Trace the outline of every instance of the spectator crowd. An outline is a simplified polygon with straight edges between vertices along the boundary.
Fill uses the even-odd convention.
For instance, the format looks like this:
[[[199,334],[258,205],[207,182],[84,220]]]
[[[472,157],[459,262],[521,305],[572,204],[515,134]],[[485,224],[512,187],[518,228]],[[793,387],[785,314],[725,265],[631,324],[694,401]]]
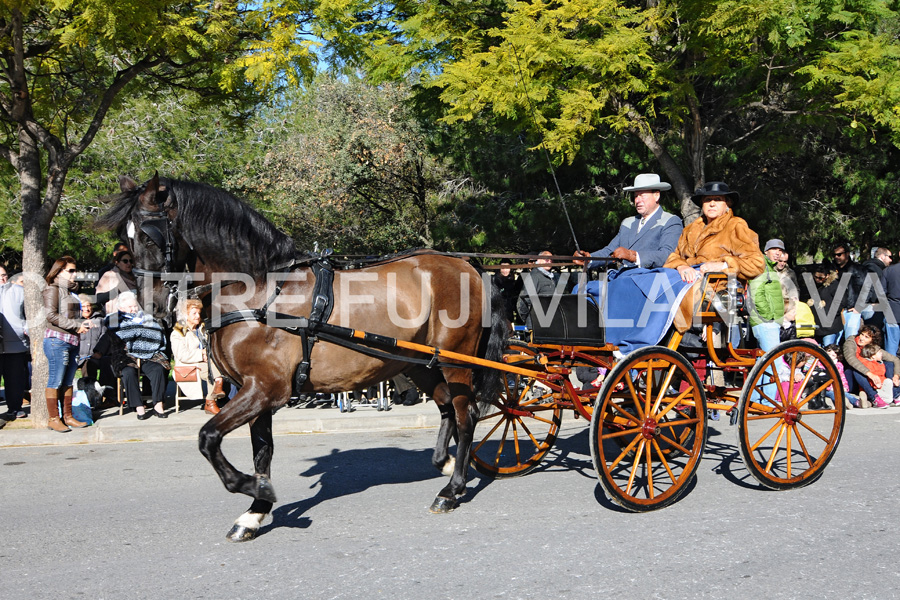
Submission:
[[[704,215],[685,229],[659,206],[660,192],[670,188],[656,176],[643,174],[626,191],[633,191],[638,217],[626,219],[614,241],[596,253],[577,252],[594,266],[620,266],[626,269],[665,268],[689,285],[705,272],[733,272],[747,282],[747,310],[737,328],[740,345],[769,351],[788,339],[807,338],[821,345],[838,365],[848,408],[900,406],[900,325],[900,263],[894,265],[892,250],[875,246],[869,258],[861,261],[847,241],[834,242],[821,263],[793,266],[787,243],[775,237],[761,244],[745,222],[731,213],[739,195],[718,181],[699,189],[694,197]],[[176,326],[170,330],[140,309],[133,257],[128,248],[120,244],[100,273],[93,295],[81,293],[76,260],[62,255],[49,267],[42,295],[47,328],[41,332],[29,331],[24,305],[23,273],[11,275],[0,265],[0,310],[2,314],[0,369],[6,408],[0,423],[25,417],[32,384],[43,385],[51,430],[62,433],[91,424],[91,411],[118,404],[118,395],[109,390],[123,389],[124,400],[139,420],[166,418],[166,389],[170,378],[194,377],[204,386],[203,410],[213,416],[234,391],[207,355],[208,342],[201,316],[202,304],[194,299],[179,303]],[[502,260],[495,278],[509,322],[530,325],[533,294],[556,294],[571,291],[550,259],[551,252],[541,251],[521,276],[510,260]],[[39,339],[48,362],[47,382],[31,382],[30,347]],[[407,405],[422,401],[412,381],[398,375],[395,403]],[[604,373],[577,373],[582,381],[597,385]],[[355,392],[357,402],[374,393],[369,390]],[[88,412],[78,410],[85,402],[80,391],[88,398]],[[833,389],[825,393],[833,401]]]

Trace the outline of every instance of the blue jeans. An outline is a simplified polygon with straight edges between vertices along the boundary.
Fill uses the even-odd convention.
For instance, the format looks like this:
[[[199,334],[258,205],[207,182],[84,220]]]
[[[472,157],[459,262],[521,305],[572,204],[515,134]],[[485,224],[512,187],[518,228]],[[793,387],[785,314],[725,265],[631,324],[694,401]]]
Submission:
[[[869,379],[863,374],[851,368],[849,371],[856,382],[860,390],[864,391],[867,395],[868,399],[873,402],[878,395],[878,391],[874,389]],[[889,379],[893,377],[894,366],[892,362],[885,362],[885,377]],[[883,399],[888,402],[900,398],[900,386],[893,386],[893,399]]]
[[[49,374],[46,388],[55,389],[72,386],[77,366],[78,345],[73,345],[56,338],[45,338],[43,340],[43,349],[48,360]]]
[[[843,311],[842,314],[844,321],[843,331],[844,339],[848,339],[853,336],[857,335],[863,319],[868,319],[874,316],[874,308],[872,305],[868,305],[860,312]]]
[[[859,399],[856,395],[846,391],[845,390],[844,394],[854,408],[860,408]],[[831,400],[833,405],[835,401],[835,393],[831,390],[825,390],[824,393],[827,398]]]
[[[759,348],[765,352],[769,351],[780,343],[780,325],[775,322],[763,322],[752,327],[753,334],[757,341]]]
[[[839,344],[843,335],[842,331],[835,334],[830,334],[823,337],[822,344],[823,348],[833,344]]]
[[[885,322],[884,351],[895,356],[897,355],[898,347],[900,347],[900,324],[892,324]]]
[[[752,332],[757,341],[759,348],[766,352],[768,352],[780,343],[780,325],[775,322],[763,322],[752,327]],[[778,400],[777,385],[773,383],[762,386],[762,391],[770,398],[774,400]],[[754,390],[751,395],[751,400],[755,402],[760,402],[761,398],[760,394]],[[770,405],[772,404],[766,401],[763,404]]]

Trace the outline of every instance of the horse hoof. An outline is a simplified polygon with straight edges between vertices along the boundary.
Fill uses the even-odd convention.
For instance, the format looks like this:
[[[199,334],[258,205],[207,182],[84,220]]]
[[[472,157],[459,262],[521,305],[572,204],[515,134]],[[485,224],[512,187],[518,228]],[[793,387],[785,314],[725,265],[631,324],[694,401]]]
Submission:
[[[246,527],[246,526],[235,524],[231,529],[226,536],[227,540],[235,543],[249,541],[255,538],[258,530]]]
[[[443,514],[451,512],[459,505],[456,499],[450,499],[437,496],[429,510],[434,514]]]
[[[270,480],[264,476],[257,476],[257,487],[255,496],[253,497],[259,500],[267,501],[273,503],[277,501],[273,486]]]

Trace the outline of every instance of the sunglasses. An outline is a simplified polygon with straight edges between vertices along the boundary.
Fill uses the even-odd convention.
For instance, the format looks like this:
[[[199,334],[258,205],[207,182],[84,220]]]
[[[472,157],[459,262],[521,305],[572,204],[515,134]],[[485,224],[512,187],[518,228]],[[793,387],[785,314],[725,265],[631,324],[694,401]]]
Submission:
[[[65,269],[66,272],[71,273],[76,273],[77,270],[73,268],[71,269]]]
[[[833,256],[835,257],[839,257],[846,254],[846,252],[835,252]]]
[[[118,262],[125,264],[132,264],[132,260],[130,259],[122,259]]]

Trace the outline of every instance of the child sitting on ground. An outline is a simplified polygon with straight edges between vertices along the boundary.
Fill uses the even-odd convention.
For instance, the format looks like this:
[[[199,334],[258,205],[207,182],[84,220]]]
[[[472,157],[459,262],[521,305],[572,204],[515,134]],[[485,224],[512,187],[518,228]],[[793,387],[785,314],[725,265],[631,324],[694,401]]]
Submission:
[[[877,397],[872,401],[874,406],[878,408],[886,408],[893,405],[900,405],[900,402],[896,402],[894,396],[893,382],[891,378],[886,377],[886,368],[882,358],[884,354],[882,349],[873,342],[859,349],[858,359],[867,367],[869,372],[868,376],[877,393]]]
[[[853,394],[849,390],[849,385],[844,372],[844,366],[841,357],[841,348],[836,344],[832,344],[825,347],[825,351],[837,367],[844,393],[846,408],[868,408],[868,402],[862,398]],[[830,399],[833,406],[835,398],[834,390],[829,387],[825,392],[825,396]],[[825,373],[824,368],[820,366],[819,368]]]

